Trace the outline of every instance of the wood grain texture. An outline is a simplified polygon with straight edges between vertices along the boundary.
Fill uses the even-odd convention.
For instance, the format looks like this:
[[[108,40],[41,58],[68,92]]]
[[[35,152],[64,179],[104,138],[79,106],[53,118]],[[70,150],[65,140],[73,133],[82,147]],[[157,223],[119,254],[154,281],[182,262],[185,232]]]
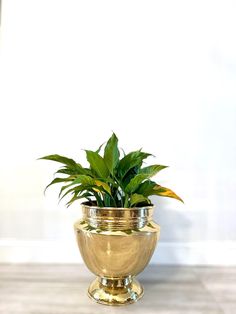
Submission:
[[[143,298],[135,304],[122,307],[110,307],[97,304],[87,297],[87,289],[89,284],[94,277],[83,265],[52,265],[22,264],[14,265],[2,264],[0,267],[0,314],[7,314],[103,314],[124,314],[128,313],[163,314],[236,314],[236,268],[203,267],[150,266],[138,277],[145,289],[145,294]]]

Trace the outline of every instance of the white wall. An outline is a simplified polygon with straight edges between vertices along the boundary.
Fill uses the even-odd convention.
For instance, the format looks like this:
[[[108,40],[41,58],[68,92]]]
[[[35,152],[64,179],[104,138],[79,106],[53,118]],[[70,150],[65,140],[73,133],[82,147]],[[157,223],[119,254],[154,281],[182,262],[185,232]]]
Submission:
[[[0,132],[1,136],[0,173],[0,262],[11,262],[40,261],[77,262],[81,260],[75,245],[72,223],[80,216],[79,204],[67,209],[57,203],[57,188],[52,188],[44,197],[43,190],[58,165],[44,161],[35,161],[39,157],[53,152],[74,157],[79,161],[85,161],[83,148],[93,149],[106,140],[114,129],[120,139],[120,145],[127,150],[141,148],[158,156],[156,161],[171,167],[159,174],[159,182],[175,190],[185,201],[185,206],[173,200],[155,198],[156,208],[155,219],[162,226],[161,243],[151,262],[167,263],[206,264],[236,264],[236,166],[236,43],[235,39],[236,23],[236,1],[136,1],[20,0],[5,0],[2,5],[0,89]]]

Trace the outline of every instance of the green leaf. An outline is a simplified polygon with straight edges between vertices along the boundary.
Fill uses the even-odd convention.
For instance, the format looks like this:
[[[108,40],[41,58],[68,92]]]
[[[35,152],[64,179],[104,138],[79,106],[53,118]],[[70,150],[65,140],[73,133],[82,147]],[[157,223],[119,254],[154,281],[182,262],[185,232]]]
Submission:
[[[99,180],[96,180],[92,178],[89,176],[83,175],[79,175],[72,183],[71,185],[64,187],[66,188],[72,185],[77,184],[81,184],[81,190],[86,190],[88,191],[92,189],[98,190],[102,192],[106,192],[111,195],[111,191],[109,185],[106,183]]]
[[[135,191],[139,194],[141,194],[145,196],[149,196],[152,195],[153,189],[156,185],[156,183],[154,181],[148,180],[140,184],[137,190]]]
[[[130,202],[131,206],[132,206],[139,203],[146,202],[149,204],[150,204],[150,200],[146,197],[143,195],[135,193],[136,194],[131,195],[130,200]]]
[[[51,181],[50,184],[47,185],[45,189],[45,191],[46,191],[48,187],[54,184],[59,183],[71,181],[73,181],[75,177],[73,176],[66,178],[56,178]]]
[[[175,193],[170,189],[159,185],[157,184],[156,184],[151,195],[156,195],[166,197],[173,198],[178,200],[182,202],[183,203],[184,203],[182,199]]]
[[[65,167],[61,169],[60,169],[55,173],[59,173],[71,175],[79,175],[81,174],[93,176],[93,175],[90,169],[86,168],[83,168],[78,162],[75,166],[71,167]]]
[[[39,158],[40,159],[49,160],[58,162],[62,163],[71,167],[75,167],[76,166],[76,162],[72,159],[56,154],[52,155],[50,155]]]
[[[99,180],[94,179],[89,176],[83,175],[79,175],[72,183],[71,185],[72,185],[77,184],[81,184],[81,189],[86,190],[96,189],[102,192],[106,192],[111,195],[111,190],[108,184]],[[70,185],[68,186],[65,187],[65,188],[70,186]]]
[[[89,193],[84,193],[84,194],[77,196],[76,194],[71,198],[69,202],[66,203],[67,207],[67,208],[72,205],[73,202],[79,199],[83,198],[87,198],[87,197],[92,195]]]
[[[78,174],[77,170],[72,168],[73,169],[69,168],[61,168],[63,169],[58,169],[60,170],[56,171],[56,174],[59,173],[70,175]]]
[[[119,157],[120,155],[118,147],[118,139],[115,134],[114,132],[106,144],[104,151],[104,160],[111,174],[113,174],[114,170],[116,167],[119,161]]]
[[[98,153],[99,153],[101,149],[104,144],[103,142],[96,151]]]
[[[125,188],[125,190],[128,194],[132,193],[138,189],[140,185],[144,180],[148,179],[153,176],[161,170],[167,167],[168,166],[158,165],[152,165],[141,169],[140,169],[138,174],[132,178]],[[141,194],[145,195],[142,193],[141,193]]]
[[[126,174],[123,178],[122,181],[122,186],[125,188],[132,178],[134,178],[138,173],[140,169],[138,169],[140,168],[136,166],[136,167],[131,168]]]
[[[80,175],[76,177],[77,178],[73,180],[72,184],[80,184],[89,186],[94,185],[94,179],[89,176],[85,175]]]
[[[169,166],[159,165],[152,165],[150,166],[145,167],[141,169],[140,169],[139,173],[142,174],[148,174],[149,176],[149,178],[155,175],[160,171],[163,169],[167,168]]]
[[[66,191],[60,199],[60,201],[67,195],[70,193],[72,193],[74,191],[75,193],[79,192],[78,193],[83,191],[88,189],[86,188],[88,187],[81,185],[79,186],[77,186],[70,189]],[[67,185],[69,186],[65,186],[64,189],[69,187],[70,186],[72,185]]]
[[[123,148],[120,147],[120,149],[122,150],[124,157],[126,154]]]
[[[120,161],[118,167],[118,172],[120,177],[123,178],[130,169],[136,166],[141,167],[143,160],[149,156],[151,156],[151,154],[142,152],[139,150],[130,153],[124,156]]]
[[[125,188],[125,192],[129,194],[133,193],[145,179],[149,178],[149,174],[139,174],[137,175],[133,178],[131,179],[129,183]]]
[[[97,177],[103,178],[107,178],[109,175],[109,171],[105,163],[103,158],[96,152],[90,151],[91,150],[86,150],[87,159],[90,165],[91,169],[95,171],[95,173],[99,176]]]
[[[62,186],[59,193],[59,199],[61,195],[64,190],[73,185],[73,183],[69,184],[65,186]]]

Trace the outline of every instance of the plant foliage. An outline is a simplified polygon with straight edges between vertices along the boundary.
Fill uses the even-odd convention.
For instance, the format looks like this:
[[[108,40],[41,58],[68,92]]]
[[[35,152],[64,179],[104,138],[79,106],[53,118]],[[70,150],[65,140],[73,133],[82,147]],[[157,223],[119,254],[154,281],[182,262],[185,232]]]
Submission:
[[[73,202],[83,198],[87,199],[91,204],[95,204],[100,207],[125,207],[144,206],[152,204],[148,196],[155,195],[174,198],[182,202],[182,199],[171,190],[158,184],[150,179],[167,166],[160,165],[152,165],[143,167],[144,160],[151,155],[140,150],[134,151],[127,154],[123,153],[122,159],[118,144],[118,139],[114,132],[105,145],[103,154],[100,154],[103,144],[95,151],[85,150],[89,166],[87,169],[72,159],[57,154],[45,156],[39,159],[51,160],[58,162],[63,165],[56,173],[59,177],[53,179],[46,189],[50,186],[57,183],[64,183],[59,194],[60,200],[69,194],[72,198],[66,203],[69,207]]]

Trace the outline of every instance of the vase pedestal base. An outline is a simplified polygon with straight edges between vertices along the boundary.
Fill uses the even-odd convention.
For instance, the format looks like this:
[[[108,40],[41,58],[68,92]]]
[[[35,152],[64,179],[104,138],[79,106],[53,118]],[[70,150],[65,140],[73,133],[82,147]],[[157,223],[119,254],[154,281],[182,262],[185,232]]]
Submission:
[[[103,278],[97,277],[91,284],[88,290],[88,294],[90,298],[91,298],[98,303],[106,305],[116,305],[114,306],[124,305],[136,302],[138,300],[143,296],[143,289],[140,283],[136,280],[131,277],[121,278],[122,279],[114,278]]]

